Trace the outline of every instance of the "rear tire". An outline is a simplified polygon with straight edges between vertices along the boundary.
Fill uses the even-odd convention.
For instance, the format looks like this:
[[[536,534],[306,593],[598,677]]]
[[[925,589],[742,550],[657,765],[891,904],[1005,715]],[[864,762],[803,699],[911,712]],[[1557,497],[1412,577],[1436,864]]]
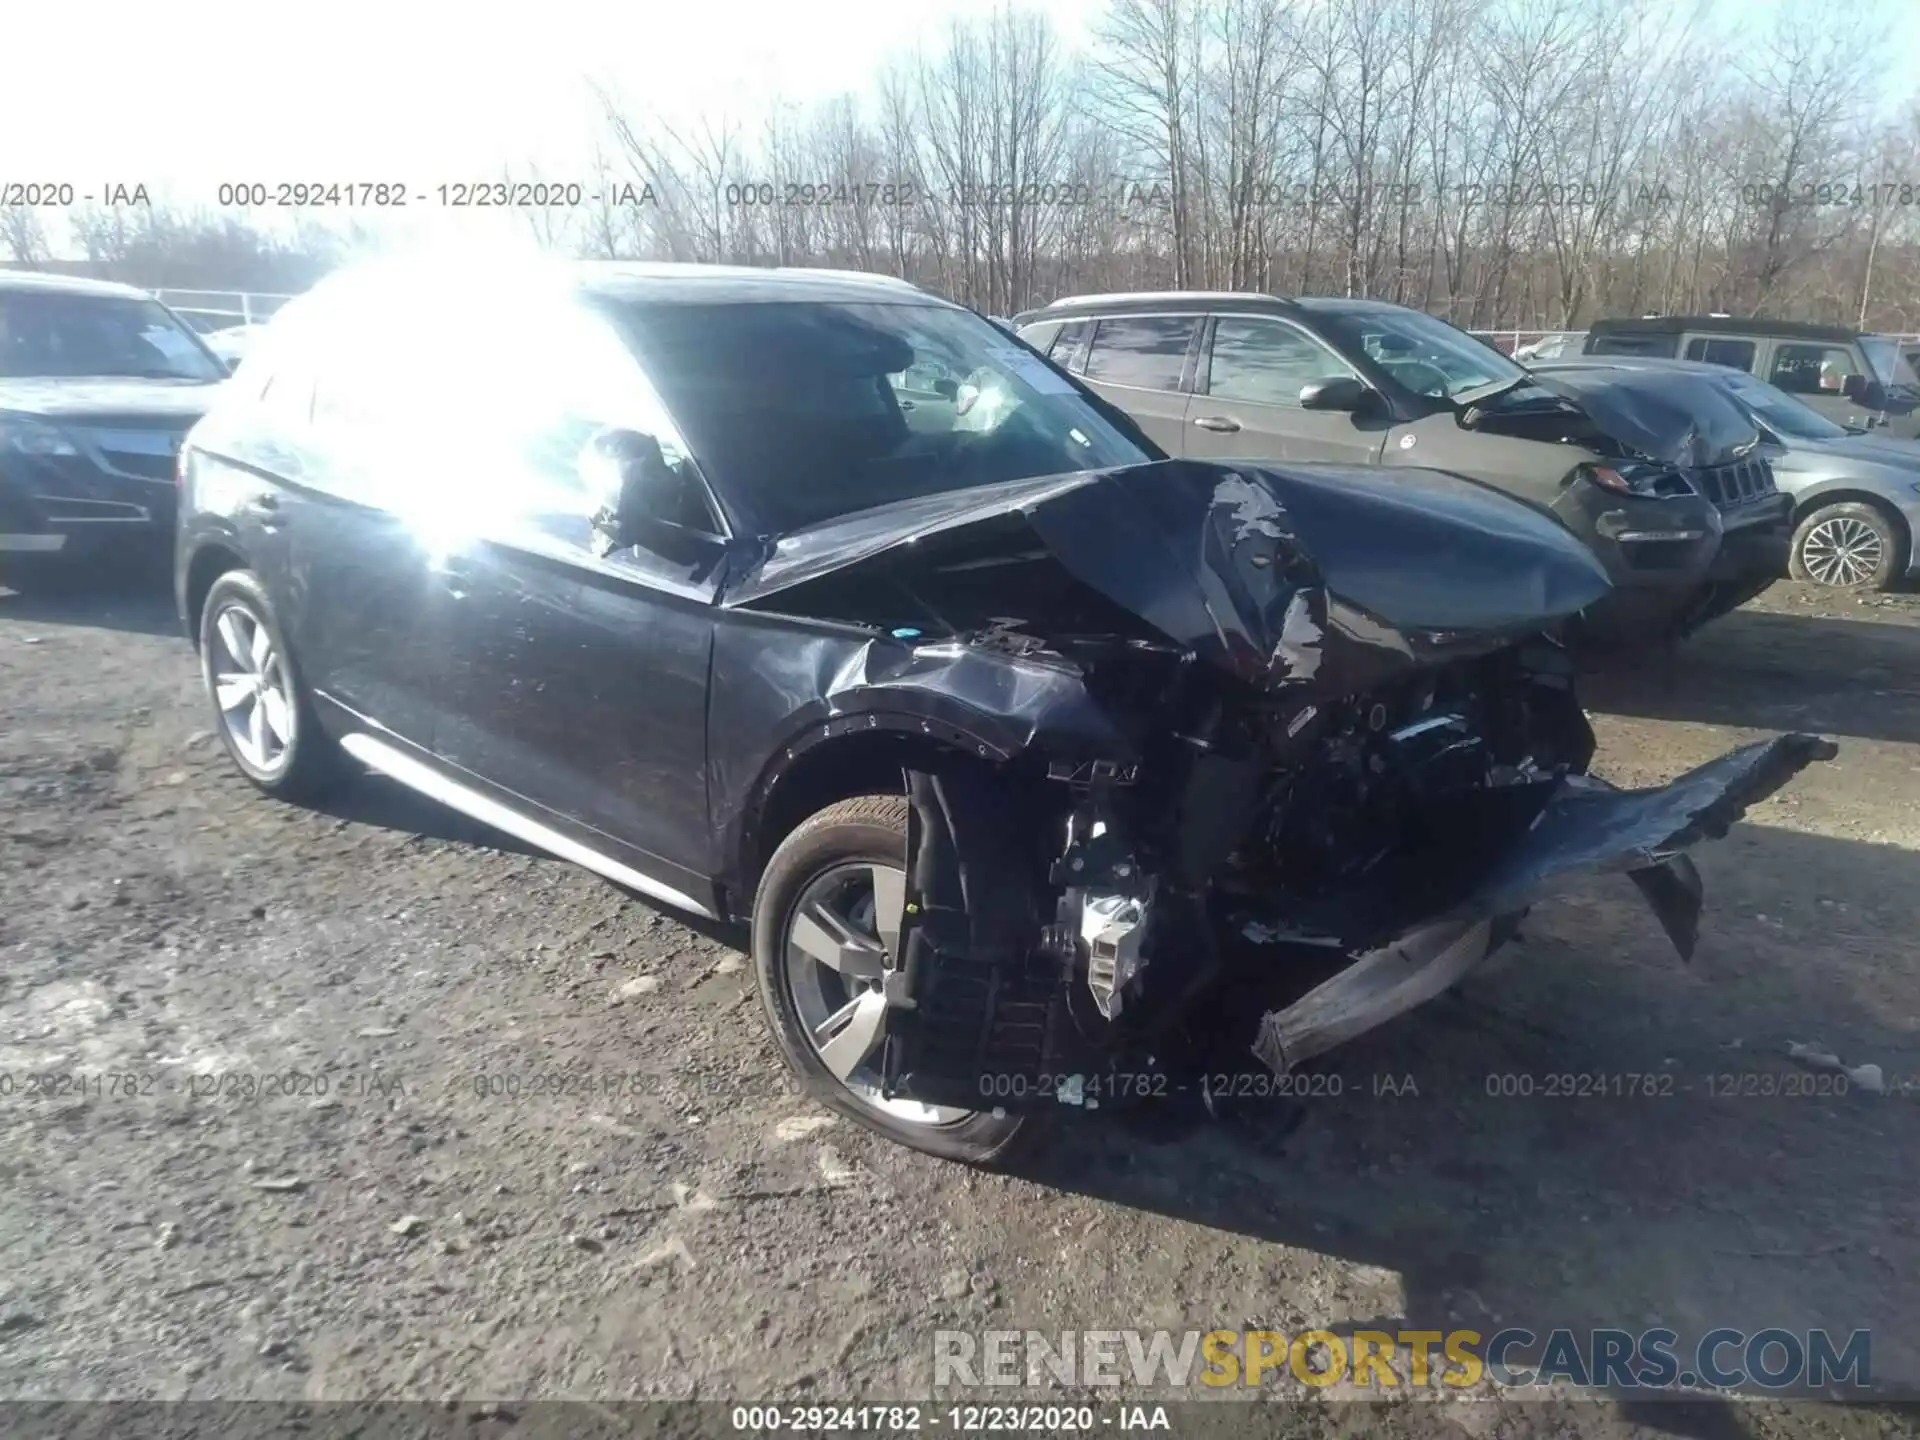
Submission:
[[[199,630],[202,677],[217,731],[231,759],[251,783],[269,795],[298,802],[315,800],[334,787],[346,771],[341,751],[321,726],[263,585],[251,571],[233,569],[216,578],[201,609]]]
[[[1799,522],[1791,542],[1789,566],[1793,579],[1839,590],[1886,590],[1905,572],[1908,538],[1903,529],[1890,515],[1870,503],[1848,501],[1826,505],[1813,510]]]
[[[868,978],[886,943],[881,937],[898,924],[882,917],[881,893],[896,873],[904,886],[908,802],[903,796],[867,795],[844,800],[819,811],[795,829],[776,850],[761,880],[754,905],[752,951],[761,1001],[781,1055],[808,1093],[825,1106],[892,1141],[936,1157],[987,1167],[1005,1164],[1035,1127],[1021,1114],[918,1108],[930,1118],[912,1118],[913,1105],[863,1091],[862,1078],[876,1073],[870,1059],[844,1077],[830,1068],[817,1034],[828,1029],[828,1050],[861,1023],[860,1004],[879,1005]],[[796,942],[796,922],[805,913],[800,931],[818,950],[823,925],[849,940],[839,967],[820,964],[817,980],[807,972],[812,952]],[[828,898],[838,883],[853,898],[843,919]],[[836,1031],[828,1027],[848,1010],[855,1013]],[[862,872],[886,877],[862,882]],[[844,1051],[837,1062],[848,1069]]]

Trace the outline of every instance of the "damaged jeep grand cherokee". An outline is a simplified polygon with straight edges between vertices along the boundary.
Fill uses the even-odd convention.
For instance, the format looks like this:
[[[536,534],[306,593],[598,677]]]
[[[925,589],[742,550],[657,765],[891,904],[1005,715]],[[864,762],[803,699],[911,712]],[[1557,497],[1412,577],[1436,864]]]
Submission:
[[[1126,1098],[1118,1078],[1152,1071],[1189,1090],[1226,1068],[1290,1069],[1440,992],[1507,938],[1529,905],[1563,885],[1612,871],[1636,884],[1683,956],[1694,948],[1703,897],[1687,853],[1835,747],[1797,733],[1744,746],[1655,790],[1618,791],[1588,774],[1595,746],[1556,633],[1610,591],[1594,555],[1551,519],[1469,479],[1428,471],[1249,466],[1167,459],[1118,411],[984,319],[895,281],[825,272],[599,265],[509,276],[389,266],[333,278],[277,316],[246,380],[192,434],[182,473],[176,591],[224,744],[241,771],[270,794],[310,796],[353,760],[655,899],[750,927],[757,987],[783,1057],[822,1102],[911,1147],[980,1164],[1002,1158],[1036,1113]],[[401,313],[417,333],[371,357],[358,339],[371,316]]]

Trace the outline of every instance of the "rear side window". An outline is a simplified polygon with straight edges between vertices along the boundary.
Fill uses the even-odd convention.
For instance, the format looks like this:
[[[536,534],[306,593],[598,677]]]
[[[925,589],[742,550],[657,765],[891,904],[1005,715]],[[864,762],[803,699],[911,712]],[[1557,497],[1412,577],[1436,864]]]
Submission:
[[[1053,341],[1063,322],[1056,320],[1032,323],[1021,328],[1016,332],[1020,338],[1042,354],[1048,354]]]
[[[1724,366],[1751,373],[1756,351],[1754,341],[1739,339],[1696,337],[1688,342],[1685,359]]]
[[[1773,364],[1769,378],[1772,384],[1791,394],[1839,396],[1843,394],[1847,377],[1861,372],[1849,348],[1795,343],[1776,344]]]
[[[1085,319],[1077,319],[1064,322],[1048,353],[1051,359],[1064,368],[1075,369],[1086,338],[1092,323]]]
[[[1102,319],[1097,324],[1084,373],[1089,380],[1133,388],[1178,391],[1188,348],[1199,325],[1199,317],[1152,316]]]
[[[1678,336],[1624,332],[1590,335],[1585,353],[1601,355],[1611,354],[1674,358],[1677,352]]]

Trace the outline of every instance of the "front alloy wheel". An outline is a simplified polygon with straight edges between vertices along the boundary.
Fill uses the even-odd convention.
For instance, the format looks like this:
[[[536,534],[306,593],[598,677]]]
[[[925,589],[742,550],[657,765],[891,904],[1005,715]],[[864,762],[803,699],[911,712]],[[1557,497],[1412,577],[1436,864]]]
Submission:
[[[1904,539],[1890,517],[1875,507],[1855,501],[1825,506],[1804,518],[1793,537],[1790,568],[1796,579],[1836,589],[1888,589],[1903,564]]]
[[[876,1062],[887,1032],[888,1006],[883,990],[885,971],[897,958],[907,876],[901,867],[883,862],[850,861],[824,869],[809,882],[789,915],[786,929],[784,975],[795,1011],[822,1065],[846,1088],[882,1112],[916,1123],[949,1125],[971,1112],[883,1096]]]
[[[753,953],[762,1003],[784,1060],[818,1101],[894,1141],[940,1157],[985,1165],[1006,1159],[1023,1127],[1023,1116],[930,1105],[882,1092],[880,1063],[892,1013],[883,988],[886,974],[897,966],[906,888],[905,854],[908,805],[903,796],[868,795],[837,802],[804,821],[780,844],[762,877],[753,911]]]

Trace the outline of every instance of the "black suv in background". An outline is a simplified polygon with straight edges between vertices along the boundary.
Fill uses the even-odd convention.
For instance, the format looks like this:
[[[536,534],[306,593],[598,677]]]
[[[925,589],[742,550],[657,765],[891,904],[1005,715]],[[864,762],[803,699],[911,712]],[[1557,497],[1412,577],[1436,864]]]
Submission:
[[[169,554],[175,506],[175,469],[184,435],[205,411],[228,370],[188,326],[155,298],[128,285],[0,270],[0,585],[18,586],[86,562],[162,560]]]
[[[1593,324],[1584,343],[1585,354],[1690,360],[1725,366],[1759,377],[1846,428],[1902,439],[1920,438],[1920,378],[1896,337],[1832,326],[1714,315],[1601,320]]]
[[[1706,380],[1577,366],[1537,376],[1467,333],[1421,312],[1379,301],[1198,292],[1090,296],[1064,300],[1019,317],[1020,336],[1130,415],[1170,454],[1182,457],[1432,467],[1471,477],[1552,514],[1597,553],[1617,589],[1585,625],[1598,638],[1626,643],[1684,633],[1759,593],[1784,572],[1790,505],[1776,486],[1751,418]]]

